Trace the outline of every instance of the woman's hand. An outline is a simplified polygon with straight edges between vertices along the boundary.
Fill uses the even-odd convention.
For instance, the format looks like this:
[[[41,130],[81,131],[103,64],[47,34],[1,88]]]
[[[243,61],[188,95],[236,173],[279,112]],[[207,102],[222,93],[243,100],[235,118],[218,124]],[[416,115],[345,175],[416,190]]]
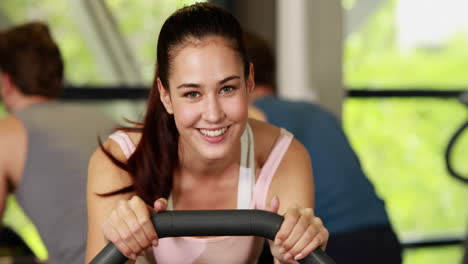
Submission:
[[[329,236],[329,232],[324,226],[320,218],[316,217],[312,208],[289,207],[284,216],[284,220],[275,238],[274,242],[269,242],[273,257],[283,263],[297,263],[296,260],[299,260],[305,257],[318,247],[320,247],[325,251]],[[268,207],[268,211],[277,213],[279,206],[279,199],[275,196]]]
[[[120,200],[115,208],[110,214],[107,220],[102,227],[103,233],[105,238],[116,246],[122,254],[131,259],[136,259],[138,255],[142,255],[145,249],[146,249],[152,245],[157,247],[158,243],[158,236],[154,227],[151,221],[150,215],[152,211],[157,212],[166,210],[167,206],[167,199],[161,198],[154,202],[154,208],[147,206],[142,199],[134,195],[130,200]]]

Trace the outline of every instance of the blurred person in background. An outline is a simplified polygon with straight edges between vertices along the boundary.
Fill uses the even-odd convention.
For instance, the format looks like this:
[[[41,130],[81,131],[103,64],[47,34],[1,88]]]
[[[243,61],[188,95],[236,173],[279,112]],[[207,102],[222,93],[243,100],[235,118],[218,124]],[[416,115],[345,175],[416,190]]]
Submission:
[[[85,199],[87,167],[90,156],[97,146],[97,136],[115,127],[110,118],[103,114],[85,109],[81,106],[65,104],[58,101],[64,87],[64,67],[60,52],[50,33],[47,25],[39,22],[31,22],[0,32],[0,91],[1,99],[10,115],[0,121],[0,214],[3,214],[8,194],[13,193],[22,208],[36,226],[48,251],[49,258],[48,263],[84,263],[87,226],[86,205]]]
[[[255,88],[249,96],[255,112],[248,114],[252,117],[263,119],[276,126],[283,127],[292,132],[295,136],[308,150],[312,160],[316,201],[314,210],[316,215],[321,218],[331,234],[326,251],[337,263],[401,263],[401,247],[389,221],[384,202],[376,194],[373,186],[363,172],[358,158],[351,146],[339,122],[331,113],[312,103],[287,101],[276,97],[275,72],[275,59],[271,48],[266,41],[251,32],[246,32],[244,38],[250,62],[254,64]]]

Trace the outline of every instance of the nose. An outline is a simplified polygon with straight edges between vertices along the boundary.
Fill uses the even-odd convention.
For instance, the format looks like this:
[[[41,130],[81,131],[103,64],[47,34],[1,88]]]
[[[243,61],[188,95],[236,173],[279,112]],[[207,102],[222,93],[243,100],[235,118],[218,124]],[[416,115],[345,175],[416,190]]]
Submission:
[[[222,121],[224,119],[225,115],[224,111],[218,97],[213,95],[209,95],[211,96],[207,96],[204,107],[203,114],[203,118],[207,121],[211,123],[218,123]]]

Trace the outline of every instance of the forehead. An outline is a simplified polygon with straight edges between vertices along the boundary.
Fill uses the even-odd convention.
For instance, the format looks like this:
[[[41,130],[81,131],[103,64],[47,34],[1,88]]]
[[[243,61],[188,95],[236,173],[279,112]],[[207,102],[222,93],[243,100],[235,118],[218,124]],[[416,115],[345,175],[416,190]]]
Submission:
[[[180,74],[193,74],[212,73],[230,72],[239,74],[238,71],[242,71],[243,67],[240,56],[234,45],[234,42],[225,38],[217,36],[211,36],[201,39],[192,38],[188,39],[178,46],[174,51],[171,66],[171,75],[176,76]]]

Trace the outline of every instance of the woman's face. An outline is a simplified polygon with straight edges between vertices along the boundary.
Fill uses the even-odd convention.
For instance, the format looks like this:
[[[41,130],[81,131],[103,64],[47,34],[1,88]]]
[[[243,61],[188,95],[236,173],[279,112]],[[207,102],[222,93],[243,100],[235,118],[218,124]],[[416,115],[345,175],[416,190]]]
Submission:
[[[243,64],[239,55],[232,47],[229,41],[221,37],[212,36],[197,40],[192,40],[179,46],[172,61],[168,80],[170,93],[164,90],[160,82],[158,82],[161,98],[168,112],[174,114],[176,125],[180,135],[180,142],[185,154],[192,155],[209,160],[218,160],[237,153],[234,149],[239,146],[239,140],[246,126],[247,118],[248,93],[253,87],[253,78],[245,79]]]

